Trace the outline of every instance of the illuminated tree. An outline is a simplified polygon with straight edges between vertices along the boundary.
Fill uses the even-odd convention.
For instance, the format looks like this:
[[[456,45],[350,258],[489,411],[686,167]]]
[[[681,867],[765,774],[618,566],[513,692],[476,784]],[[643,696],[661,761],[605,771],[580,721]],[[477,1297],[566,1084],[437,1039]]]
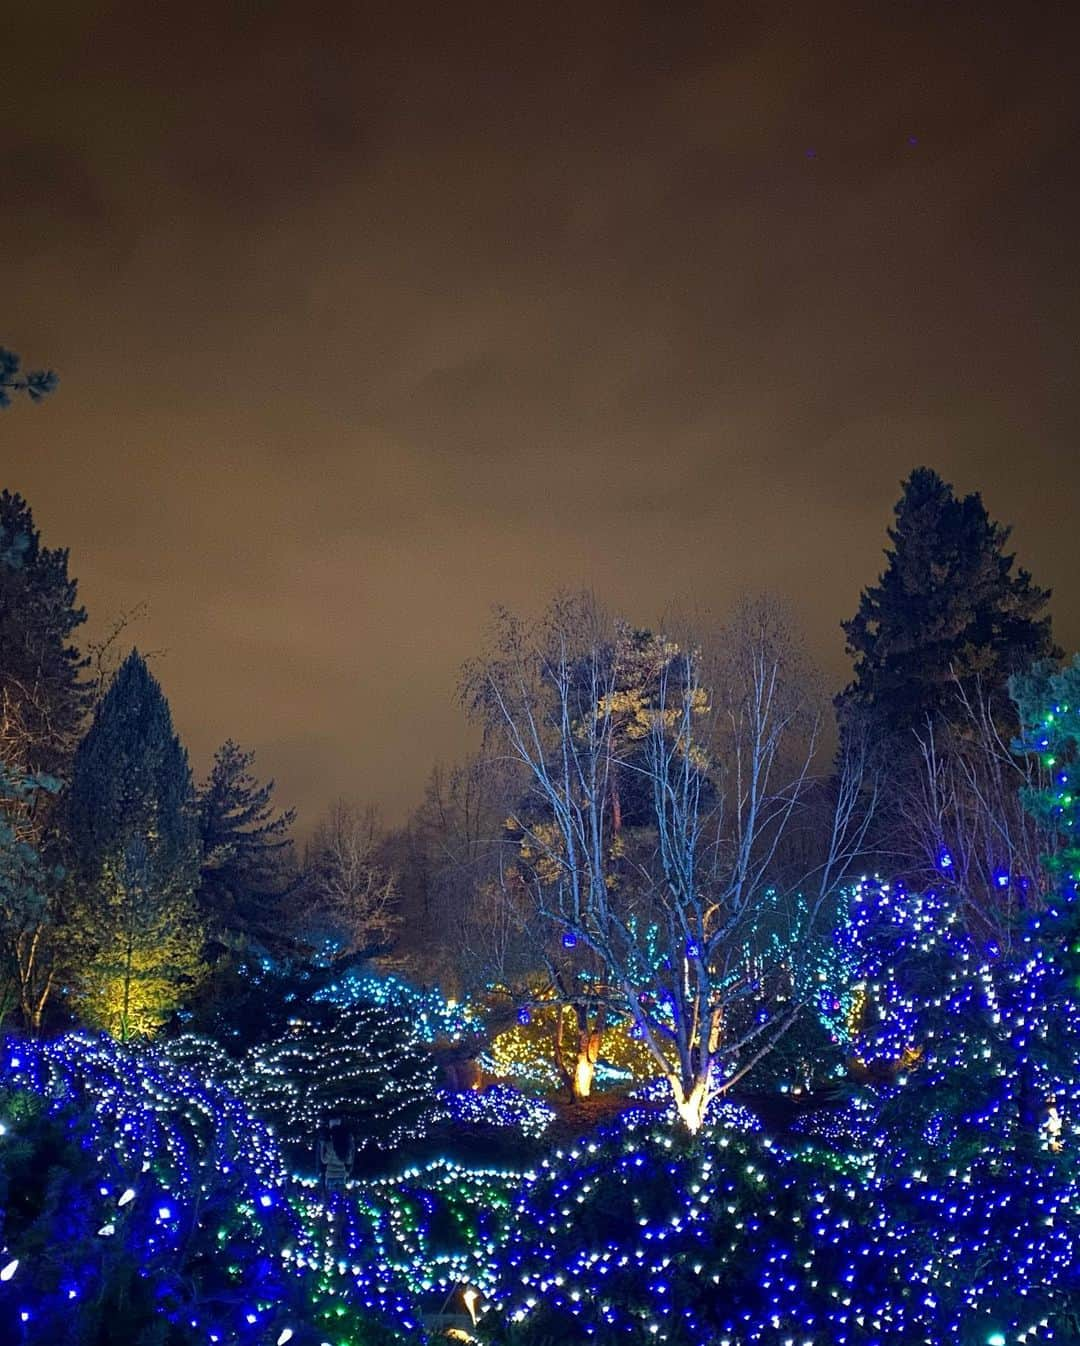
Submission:
[[[1012,688],[1020,712],[1021,736],[1016,746],[1041,766],[1042,780],[1024,789],[1024,802],[1050,839],[1044,863],[1054,889],[1046,910],[1033,919],[1028,933],[1029,975],[1039,979],[1037,1030],[1032,1036],[1033,1049],[1043,1069],[1050,1072],[1046,1087],[1075,1137],[1080,1141],[1080,1082],[1076,1077],[1076,1063],[1080,1056],[1080,798],[1075,787],[1080,779],[1080,656],[1060,670],[1046,661],[1013,679]]]
[[[150,1031],[199,977],[201,933],[193,896],[198,873],[199,852],[191,774],[162,691],[137,652],[132,652],[117,674],[77,752],[65,816],[72,855],[69,925],[78,946],[78,964],[72,968],[75,994],[89,1020],[124,1036]]]
[[[573,1005],[543,986],[536,995],[522,1004],[515,1025],[494,1036],[488,1054],[496,1074],[523,1087],[544,1088],[570,1085],[580,1054],[578,1035],[582,1027]],[[601,1078],[606,1075],[623,1085],[652,1078],[657,1073],[657,1063],[629,1018],[612,1013],[593,1043],[591,1064],[594,1074]]]
[[[49,789],[36,788],[9,794],[0,804],[5,819],[27,843],[42,853],[48,880],[35,902],[20,905],[19,918],[6,923],[4,952],[16,974],[24,1023],[35,1030],[39,1027],[55,982],[57,846],[52,824],[60,781],[69,775],[75,743],[89,705],[90,688],[81,675],[87,663],[70,639],[86,615],[76,602],[77,586],[67,575],[67,550],[44,548],[28,505],[18,494],[0,492],[0,759],[15,776],[53,781]],[[3,402],[3,354],[0,350],[0,406]]]
[[[893,839],[907,839],[895,861],[910,887],[947,889],[953,894],[970,929],[983,940],[993,938],[1002,949],[1008,948],[1021,927],[1024,913],[1040,908],[1053,887],[1053,879],[1043,867],[1042,857],[1057,844],[1049,818],[1034,816],[1023,801],[1033,792],[1045,788],[1051,777],[1038,753],[1016,753],[1011,733],[993,712],[990,698],[980,684],[971,693],[955,678],[953,705],[912,737],[917,751],[908,772],[901,763],[889,791]]]
[[[117,865],[107,861],[96,881],[92,922],[93,951],[78,972],[75,1001],[85,1022],[122,1040],[151,1036],[171,1013],[189,997],[205,971],[202,961],[203,932],[192,898],[176,890],[161,892],[155,885],[147,841],[136,834],[127,843]]]
[[[1021,732],[1017,747],[1041,765],[1046,779],[1029,783],[1022,795],[1026,806],[1050,837],[1056,837],[1061,843],[1047,859],[1048,868],[1055,881],[1070,889],[1080,880],[1080,795],[1075,788],[1080,779],[1080,654],[1061,670],[1049,662],[1042,662],[1013,679],[1012,687],[1021,720]]]
[[[865,826],[857,807],[864,779],[862,758],[851,744],[838,780],[828,792],[812,777],[820,715],[798,667],[796,651],[777,612],[767,605],[746,605],[717,643],[724,657],[707,683],[703,655],[656,636],[642,642],[587,607],[557,604],[537,631],[504,617],[494,653],[471,670],[468,686],[473,705],[502,727],[509,749],[531,775],[534,806],[517,817],[528,851],[535,908],[570,947],[582,946],[594,957],[619,1009],[631,1016],[674,1094],[680,1117],[691,1131],[699,1129],[711,1096],[729,1087],[767,1053],[805,1007],[812,989],[813,927],[861,853]],[[762,967],[778,927],[789,924],[797,898],[809,906],[811,920],[786,947],[771,1006],[761,1005]],[[616,827],[615,765],[621,774],[643,783],[647,810],[636,828]],[[816,849],[797,833],[811,812],[824,823]],[[619,731],[628,712],[642,725],[640,736]],[[641,670],[643,649],[653,665],[646,685]],[[628,707],[627,686],[639,689]]]

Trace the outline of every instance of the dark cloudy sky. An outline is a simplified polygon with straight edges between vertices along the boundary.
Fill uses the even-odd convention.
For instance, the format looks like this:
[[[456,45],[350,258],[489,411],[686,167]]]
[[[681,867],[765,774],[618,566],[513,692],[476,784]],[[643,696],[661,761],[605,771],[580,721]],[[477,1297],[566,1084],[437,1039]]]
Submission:
[[[61,373],[61,390],[42,407],[17,406],[0,418],[0,482],[27,495],[48,542],[67,546],[95,627],[145,598],[139,644],[168,650],[155,665],[196,765],[228,734],[251,746],[308,820],[337,793],[378,800],[396,818],[417,798],[432,759],[455,757],[467,740],[453,687],[495,601],[533,608],[558,586],[587,584],[643,623],[679,594],[720,610],[745,589],[779,591],[799,610],[813,651],[838,683],[845,669],[839,624],[875,573],[900,477],[927,461],[965,490],[980,489],[1039,581],[1053,585],[1059,639],[1080,646],[1075,540],[1078,499],[1078,64],[1068,5],[937,2],[468,5],[131,2],[7,6],[0,49],[0,342]]]

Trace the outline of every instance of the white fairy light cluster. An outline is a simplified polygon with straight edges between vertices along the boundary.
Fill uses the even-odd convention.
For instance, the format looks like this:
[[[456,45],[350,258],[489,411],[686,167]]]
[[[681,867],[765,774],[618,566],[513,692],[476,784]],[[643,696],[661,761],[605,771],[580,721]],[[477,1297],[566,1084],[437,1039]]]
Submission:
[[[295,1023],[284,1036],[249,1053],[245,1092],[258,1112],[295,1138],[311,1135],[335,1117],[351,1123],[358,1147],[392,1148],[423,1133],[434,1097],[435,1069],[411,1025],[376,1006],[358,1005],[342,1011],[331,1025]]]
[[[517,1131],[530,1139],[539,1139],[549,1129],[556,1115],[552,1107],[540,1099],[528,1096],[506,1085],[494,1084],[480,1091],[440,1091],[437,1097],[437,1118],[468,1126],[483,1126]]]

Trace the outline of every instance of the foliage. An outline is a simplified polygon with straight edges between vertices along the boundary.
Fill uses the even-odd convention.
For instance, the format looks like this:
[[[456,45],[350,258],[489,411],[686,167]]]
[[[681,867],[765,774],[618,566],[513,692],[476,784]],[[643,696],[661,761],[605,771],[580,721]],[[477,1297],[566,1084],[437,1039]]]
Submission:
[[[457,1041],[468,1037],[477,1031],[478,1025],[473,1008],[445,998],[437,987],[419,988],[396,976],[379,976],[354,965],[341,974],[332,973],[310,997],[313,1004],[345,1008],[358,1005],[373,1005],[385,1007],[396,1015],[407,1019],[421,1041],[430,1044],[442,1039]]]
[[[882,735],[901,735],[925,728],[926,722],[948,709],[955,698],[954,678],[970,699],[980,687],[993,698],[995,711],[1011,719],[1007,690],[1008,677],[1038,659],[1054,654],[1050,620],[1044,611],[1051,593],[1035,585],[1026,569],[1014,569],[1014,557],[1005,551],[1010,529],[991,520],[978,493],[958,498],[937,473],[926,467],[915,469],[904,483],[889,536],[886,567],[877,584],[863,590],[857,614],[844,624],[848,651],[855,660],[854,679],[838,700],[842,711],[869,714]]]
[[[523,1194],[516,1227],[500,1264],[501,1280],[493,1295],[499,1322],[484,1320],[492,1341],[522,1343],[586,1339],[601,1342],[668,1342],[691,1346],[704,1341],[775,1342],[802,1331],[828,1306],[829,1289],[800,1267],[813,1253],[824,1213],[817,1198],[828,1193],[808,1164],[783,1154],[766,1138],[707,1123],[696,1145],[675,1141],[649,1119],[631,1118],[612,1131],[545,1162],[536,1183]],[[834,1254],[821,1247],[814,1271],[828,1267]],[[837,1213],[851,1211],[851,1196],[838,1194]]]
[[[557,602],[536,629],[504,615],[493,651],[467,675],[467,694],[530,777],[531,799],[516,815],[522,875],[541,926],[579,954],[569,978],[538,940],[552,984],[579,1015],[579,1069],[598,1056],[600,1031],[587,1012],[594,1005],[600,1021],[610,1008],[630,1018],[671,1087],[686,1127],[698,1128],[713,1088],[731,1086],[769,1052],[799,1014],[811,982],[801,964],[823,932],[813,929],[860,854],[865,830],[863,754],[850,744],[838,780],[827,789],[812,777],[821,709],[784,615],[768,603],[743,605],[723,634],[715,661],[697,649],[611,623],[587,600]],[[783,935],[781,960],[765,974],[757,972],[775,948],[760,912],[767,905]],[[623,779],[633,779],[639,805],[624,810]],[[763,986],[778,992],[763,1018],[759,1011]],[[802,823],[811,817],[820,824],[811,838]]]
[[[439,1091],[437,1117],[456,1123],[495,1129],[513,1129],[530,1138],[539,1138],[546,1132],[555,1116],[554,1110],[548,1105],[503,1084],[492,1084],[481,1090],[456,1092]]]
[[[12,769],[67,776],[74,745],[89,704],[89,689],[82,676],[86,661],[71,642],[72,633],[86,620],[85,610],[77,605],[77,583],[68,576],[68,550],[44,548],[28,503],[18,494],[0,491],[0,759]],[[3,353],[0,349],[0,402],[3,406]]]
[[[202,859],[197,901],[210,933],[242,946],[249,940],[273,950],[288,942],[285,901],[296,885],[289,831],[296,815],[290,810],[276,814],[272,800],[274,781],[260,784],[251,772],[254,756],[229,739],[216,751],[212,768],[198,795],[198,822]]]
[[[418,1322],[421,1313],[464,1312],[462,1293],[467,1286],[484,1291],[491,1289],[492,1251],[504,1243],[518,1194],[530,1177],[514,1170],[462,1166],[443,1158],[354,1186],[336,1213],[340,1221],[323,1273],[338,1302],[352,1297],[401,1329],[401,1338],[412,1343],[425,1339]]]
[[[14,394],[25,394],[31,402],[38,403],[58,386],[59,379],[53,370],[32,370],[22,371],[20,356],[0,346],[0,409],[10,407]]]
[[[75,1002],[88,1026],[104,1030],[123,1041],[153,1035],[186,998],[202,973],[201,952],[204,937],[192,902],[175,897],[165,901],[155,889],[145,840],[136,834],[127,844],[117,867],[106,861],[96,886],[92,923],[93,951],[78,974]]]
[[[3,954],[3,988],[0,997],[0,1023],[17,1003],[28,1026],[37,1027],[51,987],[53,974],[50,943],[55,891],[62,872],[58,866],[45,864],[25,822],[40,794],[53,795],[60,787],[53,778],[13,773],[0,761],[0,937]]]
[[[484,1339],[519,1346],[565,1340],[696,1345],[704,1341],[777,1346],[785,1342],[843,1342],[850,1346],[953,1340],[980,1346],[996,1341],[1028,1341],[1040,1321],[1067,1340],[1075,1330],[1077,1218],[1075,1184],[1054,1185],[1022,1168],[990,1163],[958,1170],[945,1143],[931,1167],[907,1154],[899,1128],[872,1144],[880,1122],[872,1105],[857,1117],[859,1143],[847,1154],[820,1140],[778,1142],[708,1122],[695,1145],[680,1144],[649,1119],[635,1119],[544,1164],[537,1182],[523,1192],[512,1237],[501,1257]]]
[[[395,1148],[404,1138],[423,1132],[434,1095],[434,1068],[412,1025],[378,1006],[357,1006],[337,1011],[331,1022],[313,1023],[298,1018],[280,1038],[252,1050],[249,1060],[249,1094],[254,1110],[275,1124],[295,1148],[311,1147],[318,1129],[337,1116],[349,1125],[359,1148]]]
[[[573,1007],[558,1000],[536,997],[518,1011],[518,1022],[495,1037],[485,1057],[495,1075],[524,1087],[552,1089],[564,1084],[564,1074],[560,1071],[556,1048],[558,1018],[562,1017],[564,1036],[569,1038],[577,1034]],[[598,1085],[620,1085],[651,1078],[657,1074],[657,1064],[628,1016],[613,1015],[606,1022],[597,1048],[596,1077]]]
[[[44,1046],[8,1038],[0,1051],[5,1133],[0,1148],[0,1188],[5,1256],[18,1263],[0,1290],[0,1311],[8,1320],[7,1339],[47,1345],[61,1340],[104,1346],[132,1342],[173,1346],[252,1340],[251,1314],[265,1341],[274,1340],[300,1313],[301,1287],[280,1263],[276,1250],[303,1234],[282,1194],[286,1178],[268,1132],[216,1085],[153,1054],[74,1035]]]
[[[88,1022],[126,1036],[151,1032],[190,991],[204,971],[201,959],[202,932],[193,898],[199,855],[191,777],[185,752],[173,730],[168,704],[141,657],[133,651],[117,674],[77,752],[66,811],[73,872],[70,924],[82,944],[79,966],[74,970],[75,1000]]]

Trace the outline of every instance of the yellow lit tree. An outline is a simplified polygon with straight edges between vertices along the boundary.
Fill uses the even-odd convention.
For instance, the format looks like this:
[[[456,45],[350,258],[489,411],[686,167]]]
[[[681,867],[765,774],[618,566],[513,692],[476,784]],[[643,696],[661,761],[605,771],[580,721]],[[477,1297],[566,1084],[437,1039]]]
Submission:
[[[599,1067],[605,1066],[618,1073],[621,1081],[644,1081],[657,1075],[657,1063],[626,1017],[607,1018],[593,1031],[587,1044],[581,1044],[581,1025],[575,1006],[559,1000],[551,990],[539,993],[532,1002],[519,1011],[518,1022],[495,1038],[490,1049],[491,1060],[497,1074],[520,1085],[553,1088],[563,1084],[571,1088],[575,1097],[587,1097],[591,1091],[592,1077]],[[582,1054],[587,1056],[590,1069],[590,1089],[583,1093],[573,1087]]]
[[[91,933],[94,950],[78,980],[77,1003],[85,1022],[122,1040],[152,1035],[193,990],[204,970],[201,955],[203,935],[191,893],[155,891],[146,842],[137,836],[129,843],[117,864],[106,864],[96,892]]]
[[[186,753],[175,734],[166,698],[138,653],[133,651],[118,671],[76,753],[65,818],[71,852],[70,881],[66,928],[72,938],[70,967],[73,999],[88,1022],[124,1038],[152,1033],[199,978],[202,937],[193,897],[200,867],[194,793]]]

